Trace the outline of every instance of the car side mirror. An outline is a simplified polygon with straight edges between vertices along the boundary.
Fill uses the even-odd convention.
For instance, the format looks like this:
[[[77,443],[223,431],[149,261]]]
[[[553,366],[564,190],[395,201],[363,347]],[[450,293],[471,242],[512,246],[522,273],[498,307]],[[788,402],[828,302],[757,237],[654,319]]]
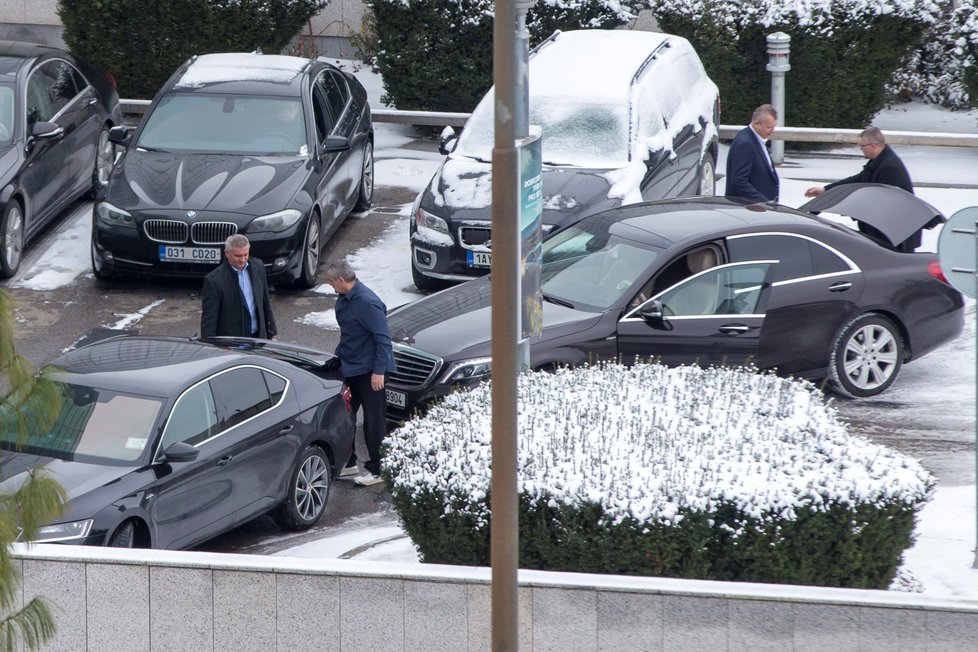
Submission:
[[[126,126],[114,126],[109,129],[108,137],[109,141],[115,144],[124,145],[128,145],[131,137],[131,128]]]
[[[450,126],[446,126],[441,133],[439,137],[438,151],[443,155],[447,155],[454,151],[457,144],[457,135],[454,129]]]
[[[185,462],[195,461],[199,454],[199,450],[195,447],[185,442],[175,442],[166,448],[164,452],[163,461],[170,463]]]
[[[64,129],[58,124],[50,122],[39,121],[32,124],[31,134],[33,138],[40,140],[61,138],[64,134]]]
[[[320,147],[320,154],[328,154],[346,151],[350,149],[350,142],[348,138],[341,136],[332,136],[327,136],[327,137],[323,144]]]
[[[646,323],[655,328],[663,328],[667,321],[664,315],[662,305],[660,300],[656,299],[647,302],[640,307],[638,312],[641,317]]]

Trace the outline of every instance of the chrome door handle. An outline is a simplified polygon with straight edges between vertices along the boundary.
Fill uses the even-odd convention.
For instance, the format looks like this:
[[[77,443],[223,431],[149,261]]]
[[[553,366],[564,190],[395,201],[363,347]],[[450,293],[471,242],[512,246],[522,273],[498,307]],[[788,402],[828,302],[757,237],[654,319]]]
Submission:
[[[843,281],[832,285],[827,289],[831,292],[842,292],[848,290],[852,287],[852,283],[847,281]]]
[[[740,324],[726,324],[719,327],[718,330],[723,333],[728,334],[732,334],[745,333],[749,331],[750,327],[746,325]]]

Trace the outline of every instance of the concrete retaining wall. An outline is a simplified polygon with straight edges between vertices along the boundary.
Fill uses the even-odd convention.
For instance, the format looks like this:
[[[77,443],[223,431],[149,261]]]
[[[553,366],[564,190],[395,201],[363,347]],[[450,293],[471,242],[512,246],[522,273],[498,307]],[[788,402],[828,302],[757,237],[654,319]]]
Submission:
[[[114,651],[166,650],[301,651],[481,651],[490,650],[490,570],[485,568],[154,551],[40,545],[15,549],[15,560],[23,569],[22,598],[43,595],[53,603],[59,632],[56,640],[45,649]],[[645,652],[808,650],[823,652],[917,650],[931,652],[978,652],[978,603],[939,600],[903,593],[595,575],[520,571],[520,650],[569,652],[638,650]]]

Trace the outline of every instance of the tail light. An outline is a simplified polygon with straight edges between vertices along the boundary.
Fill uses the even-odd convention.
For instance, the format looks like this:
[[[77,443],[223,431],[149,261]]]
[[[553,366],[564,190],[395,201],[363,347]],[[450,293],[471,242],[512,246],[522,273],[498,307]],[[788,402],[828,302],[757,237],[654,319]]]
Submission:
[[[344,385],[340,393],[347,411],[352,413],[352,397],[351,392],[349,386]]]
[[[105,75],[108,81],[109,81],[113,88],[117,88],[117,82],[113,75],[109,73],[105,73]]]
[[[935,260],[930,262],[928,266],[928,272],[931,276],[945,284],[951,285],[949,281],[943,272],[939,262]]]

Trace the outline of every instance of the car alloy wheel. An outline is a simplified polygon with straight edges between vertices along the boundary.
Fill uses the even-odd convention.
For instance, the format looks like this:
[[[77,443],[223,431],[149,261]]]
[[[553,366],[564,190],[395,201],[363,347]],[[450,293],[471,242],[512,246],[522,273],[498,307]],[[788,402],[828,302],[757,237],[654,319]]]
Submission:
[[[18,270],[20,265],[24,247],[24,217],[20,206],[16,200],[10,199],[3,220],[2,243],[0,250],[0,274],[5,278],[12,278]]]
[[[314,286],[316,282],[321,251],[320,224],[319,216],[315,212],[310,215],[305,241],[299,277],[297,281],[301,287],[310,288]]]
[[[372,199],[374,187],[374,166],[373,147],[372,143],[368,140],[365,146],[364,151],[363,163],[357,201],[354,208],[355,211],[363,211],[368,209],[372,203]]]
[[[315,524],[323,514],[329,497],[331,476],[330,464],[322,449],[316,446],[310,446],[303,454],[293,470],[290,480],[288,494],[275,513],[274,519],[281,527],[292,530],[304,530]]]
[[[896,379],[903,362],[904,348],[901,333],[890,320],[878,314],[866,314],[856,317],[844,326],[834,343],[829,368],[830,387],[836,392],[844,396],[859,398],[873,396],[885,391]]]
[[[707,154],[704,159],[701,165],[700,172],[699,195],[706,195],[711,196],[715,195],[715,164],[711,155]]]

